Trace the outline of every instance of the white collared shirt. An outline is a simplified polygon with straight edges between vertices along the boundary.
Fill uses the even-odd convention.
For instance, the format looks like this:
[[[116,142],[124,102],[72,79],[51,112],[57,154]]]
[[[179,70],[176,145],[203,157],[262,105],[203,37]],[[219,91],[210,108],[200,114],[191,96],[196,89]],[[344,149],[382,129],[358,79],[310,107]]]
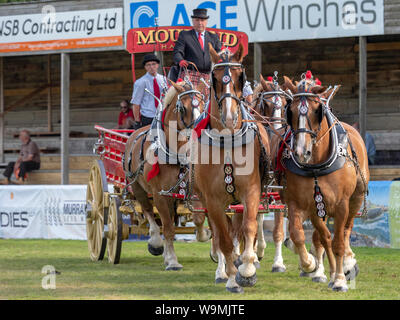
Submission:
[[[153,81],[154,77],[147,72],[144,76],[136,80],[132,96],[131,103],[140,106],[140,111],[141,115],[146,116],[144,117],[154,118],[156,111],[155,102],[154,97],[144,91],[146,87],[150,92],[154,94],[153,85]],[[159,86],[160,90],[161,95],[167,87],[167,81],[165,77],[157,73],[156,76],[157,82]]]

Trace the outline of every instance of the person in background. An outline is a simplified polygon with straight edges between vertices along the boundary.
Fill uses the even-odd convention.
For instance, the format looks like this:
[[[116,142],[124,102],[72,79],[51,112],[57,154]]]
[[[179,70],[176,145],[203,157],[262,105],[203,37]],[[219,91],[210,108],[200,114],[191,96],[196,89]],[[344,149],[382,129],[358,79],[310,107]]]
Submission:
[[[133,113],[128,100],[124,100],[120,102],[121,111],[118,117],[118,129],[132,129],[134,126]]]
[[[146,54],[143,60],[143,65],[146,71],[147,71],[145,75],[135,81],[131,102],[133,106],[133,112],[135,124],[134,129],[137,129],[145,126],[151,124],[156,113],[159,102],[151,95],[144,90],[147,89],[161,100],[161,96],[167,86],[167,79],[157,72],[160,62],[156,55],[152,54]]]
[[[367,151],[368,159],[368,164],[370,165],[374,165],[375,163],[376,150],[376,146],[374,140],[372,136],[369,132],[366,132],[365,137],[365,143]],[[352,125],[352,126],[359,131],[359,123],[357,122]]]
[[[10,179],[14,171],[16,175],[17,181],[14,182],[20,185],[24,183],[26,173],[31,171],[40,169],[40,151],[36,143],[31,140],[29,131],[25,130],[20,130],[19,138],[22,144],[20,150],[20,154],[16,162],[9,162],[3,174],[6,178],[3,184],[8,184],[12,181]]]

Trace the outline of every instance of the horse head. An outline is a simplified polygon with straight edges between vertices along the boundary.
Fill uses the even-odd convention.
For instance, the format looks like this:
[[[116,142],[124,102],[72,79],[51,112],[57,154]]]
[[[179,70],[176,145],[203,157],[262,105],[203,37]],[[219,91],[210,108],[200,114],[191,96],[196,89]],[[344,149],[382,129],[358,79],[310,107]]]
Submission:
[[[326,109],[328,108],[324,101],[328,98],[332,98],[335,92],[335,88],[327,90],[328,89],[312,78],[303,77],[299,82],[295,81],[295,85],[288,77],[284,76],[285,81],[283,86],[284,90],[290,89],[293,97],[293,101],[286,111],[286,119],[291,128],[293,136],[293,149],[295,157],[302,163],[310,163],[313,155],[313,148],[316,144],[322,126],[327,127],[325,116]]]
[[[166,97],[166,106],[176,106],[172,110],[177,116],[177,129],[179,130],[192,129],[195,121],[200,115],[204,111],[205,103],[205,96],[201,93],[205,85],[201,82],[196,86],[189,82],[184,81],[177,83],[171,81],[172,86],[169,90]]]
[[[290,103],[291,97],[283,90],[276,80],[269,76],[266,81],[260,73],[260,82],[256,88],[255,88],[253,96],[254,96],[255,105],[254,109],[259,115],[264,116],[270,118],[270,122],[273,123],[275,129],[281,128],[282,117],[284,108]]]
[[[223,127],[233,131],[242,125],[240,120],[241,116],[240,108],[243,89],[246,81],[245,69],[242,63],[244,56],[244,49],[242,44],[240,44],[238,50],[234,53],[230,52],[227,48],[217,53],[210,43],[210,56],[213,63],[211,74],[211,89],[213,97],[212,105],[216,103],[218,108],[219,114],[217,116],[222,123]]]

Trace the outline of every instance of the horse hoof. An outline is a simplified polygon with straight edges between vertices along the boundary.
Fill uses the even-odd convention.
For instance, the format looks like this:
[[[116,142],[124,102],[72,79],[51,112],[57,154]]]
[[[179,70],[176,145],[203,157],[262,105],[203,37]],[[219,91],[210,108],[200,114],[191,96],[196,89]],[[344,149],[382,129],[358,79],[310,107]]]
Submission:
[[[259,269],[260,268],[260,264],[257,260],[255,263],[254,261],[254,267],[255,265],[256,269]]]
[[[226,278],[216,278],[215,280],[215,284],[218,284],[225,283],[229,280]]]
[[[301,277],[310,277],[311,275],[311,273],[306,273],[308,272],[301,271],[299,275]]]
[[[337,287],[333,286],[332,289],[333,291],[338,292],[347,292],[348,290],[348,288],[343,286],[339,286]]]
[[[263,259],[263,256],[259,257],[261,256],[257,256],[259,262],[260,261]]]
[[[283,243],[286,248],[289,248],[290,244],[290,240],[291,242],[290,238],[286,238]]]
[[[239,266],[243,263],[240,258],[241,257],[237,258],[234,262],[235,267],[238,268],[239,268]]]
[[[334,282],[330,281],[328,284],[328,288],[332,289],[333,288]]]
[[[359,268],[357,262],[352,269],[345,273],[346,280],[349,281],[354,280],[357,276],[359,273]]]
[[[286,269],[282,267],[275,266],[273,267],[272,268],[271,272],[276,273],[282,273],[286,271]]]
[[[164,247],[163,246],[159,247],[155,247],[150,244],[148,244],[148,250],[151,254],[155,256],[162,255],[164,251]]]
[[[210,251],[210,258],[214,263],[218,263],[218,257],[215,257]]]
[[[255,272],[254,275],[249,277],[244,277],[239,273],[241,272],[237,272],[235,279],[238,285],[242,287],[251,287],[255,285],[257,281],[257,277]]]
[[[326,277],[319,276],[317,277],[312,277],[312,281],[318,283],[326,283],[327,279]]]
[[[182,270],[183,266],[175,265],[176,266],[172,266],[166,267],[166,269],[164,270],[169,271],[177,271]]]
[[[227,291],[232,293],[239,294],[243,293],[244,291],[242,287],[226,287],[226,289]]]

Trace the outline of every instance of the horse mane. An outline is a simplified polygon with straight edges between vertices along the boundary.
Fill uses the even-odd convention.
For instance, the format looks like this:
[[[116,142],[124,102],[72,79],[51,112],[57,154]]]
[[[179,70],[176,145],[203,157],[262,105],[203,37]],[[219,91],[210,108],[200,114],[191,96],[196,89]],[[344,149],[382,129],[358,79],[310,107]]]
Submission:
[[[177,94],[177,90],[172,86],[170,86],[170,87],[166,93],[163,105],[163,109],[165,109],[172,101],[176,95]],[[183,81],[182,82],[178,82],[177,84],[182,85],[186,82]]]

